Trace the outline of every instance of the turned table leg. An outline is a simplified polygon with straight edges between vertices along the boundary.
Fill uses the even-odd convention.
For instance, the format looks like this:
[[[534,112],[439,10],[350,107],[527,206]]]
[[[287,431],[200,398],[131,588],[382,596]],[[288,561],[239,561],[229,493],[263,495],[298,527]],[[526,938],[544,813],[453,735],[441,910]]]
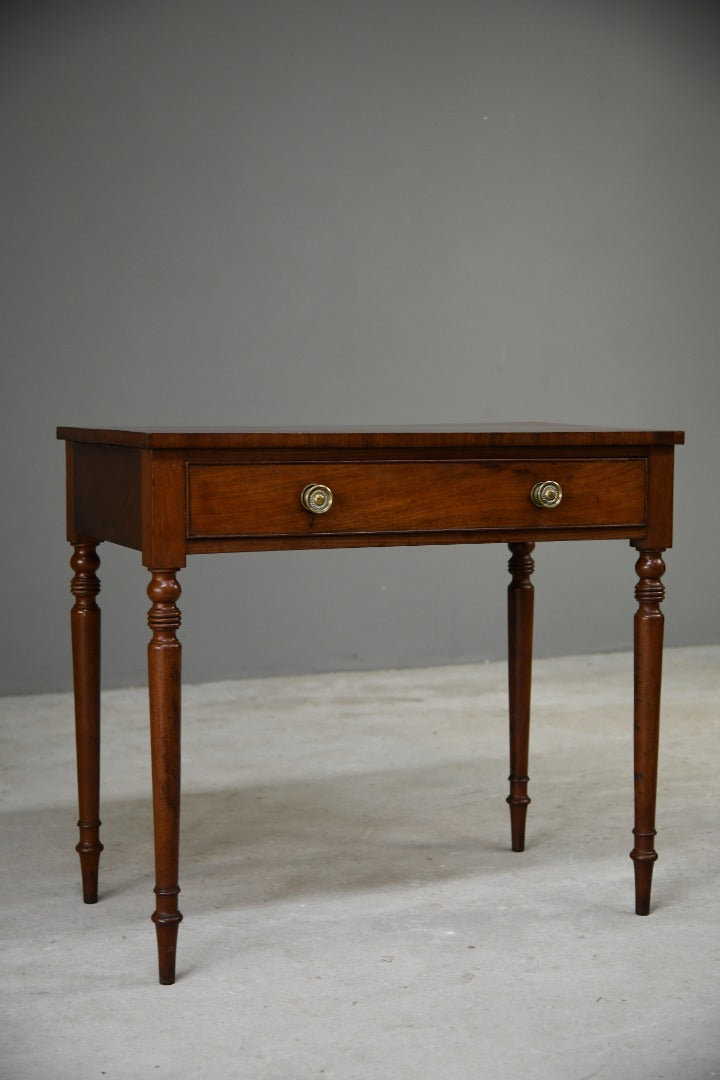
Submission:
[[[161,984],[172,984],[175,980],[175,964],[178,929],[182,916],[178,908],[178,893],[180,782],[181,646],[176,634],[181,622],[180,612],[176,605],[182,589],[176,579],[176,570],[151,570],[152,578],[147,591],[152,604],[148,614],[148,624],[153,633],[148,648],[148,662],[155,856],[156,888],[156,906],[152,919],[156,927],[159,964],[159,980]]]
[[[665,592],[662,579],[665,567],[661,550],[640,550],[636,566],[638,577],[635,594],[639,606],[634,618],[634,797],[635,811],[633,832],[635,843],[630,856],[634,861],[636,909],[638,915],[649,915],[653,867],[658,854],[654,849],[656,792],[657,782],[661,678],[664,619],[660,606]]]
[[[508,663],[509,685],[510,789],[507,801],[510,807],[512,851],[524,851],[527,808],[531,800],[527,794],[529,742],[534,590],[530,577],[534,569],[532,554],[534,543],[510,543],[509,547],[512,554],[508,566],[512,579],[508,589]]]
[[[71,612],[71,618],[79,819],[79,840],[76,849],[80,857],[84,902],[97,903],[99,857],[104,847],[99,838],[100,740],[100,611],[95,598],[101,588],[96,572],[100,564],[95,541],[75,542],[71,564],[74,574],[71,584],[71,591],[75,599]]]

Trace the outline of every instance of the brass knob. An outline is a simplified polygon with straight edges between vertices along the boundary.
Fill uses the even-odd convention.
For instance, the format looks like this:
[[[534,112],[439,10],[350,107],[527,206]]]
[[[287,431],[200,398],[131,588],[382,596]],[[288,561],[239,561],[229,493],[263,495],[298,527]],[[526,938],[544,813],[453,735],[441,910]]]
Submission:
[[[531,490],[531,500],[536,507],[543,509],[550,509],[558,506],[562,500],[563,494],[561,486],[558,482],[550,480],[536,483]]]
[[[333,500],[333,495],[331,489],[325,485],[316,483],[311,483],[306,485],[301,494],[301,503],[304,508],[314,514],[323,514],[330,510]]]

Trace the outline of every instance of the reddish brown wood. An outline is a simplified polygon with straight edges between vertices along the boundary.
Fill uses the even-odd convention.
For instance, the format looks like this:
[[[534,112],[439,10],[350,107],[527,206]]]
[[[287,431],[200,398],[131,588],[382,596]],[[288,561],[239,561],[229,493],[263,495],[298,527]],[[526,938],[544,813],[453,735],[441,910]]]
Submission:
[[[508,607],[510,718],[510,806],[513,850],[523,850],[526,816],[533,608],[532,553],[536,540],[627,539],[640,550],[635,627],[635,751],[636,769],[635,836],[636,910],[643,915],[649,910],[653,849],[662,633],[662,551],[672,543],[673,447],[685,440],[681,432],[513,424],[353,430],[179,430],[60,428],[57,435],[67,441],[67,536],[75,545],[73,631],[81,832],[80,850],[86,900],[96,899],[99,844],[99,621],[96,543],[104,539],[138,548],[151,573],[148,653],[156,865],[156,923],[161,982],[173,982],[178,924],[178,860],[180,780],[180,656],[177,572],[189,554],[207,552],[429,544],[507,542],[511,550]],[[316,517],[300,507],[300,491],[309,482],[330,483],[336,499],[328,517]],[[563,484],[563,501],[551,510],[535,508],[529,496],[534,482],[548,479]]]
[[[634,546],[648,550],[664,550],[672,546],[673,532],[673,491],[674,451],[672,446],[657,446],[648,448],[648,475],[647,516],[648,526],[641,543],[633,541]]]
[[[270,428],[134,428],[114,429],[58,427],[58,437],[76,443],[86,442],[132,446],[150,449],[282,449],[379,448],[472,447],[479,448],[532,447],[639,446],[680,444],[685,440],[683,432],[604,428],[544,423],[505,423],[501,424],[468,424],[384,427],[288,429]]]
[[[653,867],[657,857],[654,847],[659,734],[661,678],[664,617],[660,607],[665,591],[661,580],[666,568],[660,550],[641,550],[636,565],[639,580],[634,591],[639,605],[634,622],[634,776],[635,822],[633,831],[635,844],[630,856],[634,862],[636,893],[636,914],[649,915]]]
[[[182,620],[176,602],[182,592],[174,569],[153,571],[147,594],[153,603],[148,613],[148,624],[153,633],[148,648],[149,693],[156,881],[156,907],[152,919],[156,926],[159,963],[159,982],[171,985],[175,979],[176,946],[179,926],[182,916],[178,908],[178,894],[180,799],[180,761],[181,655],[181,646],[176,634]]]
[[[382,464],[352,463],[225,465],[190,465],[188,471],[188,537],[310,535],[339,533],[438,532],[445,530],[468,530],[530,528],[538,530],[575,525],[631,526],[644,524],[646,471],[643,458],[627,460],[579,460],[473,461],[387,462]],[[309,514],[301,505],[300,492],[311,481],[328,485],[335,495],[331,511],[322,515]],[[550,478],[561,483],[564,499],[551,513],[532,504],[528,494],[535,483]]]
[[[95,541],[75,543],[71,564],[74,574],[70,589],[75,599],[71,612],[71,634],[72,640],[79,814],[79,840],[76,849],[80,857],[84,902],[95,903],[98,897],[98,874],[99,860],[103,847],[99,837],[100,757],[100,639],[101,615],[96,600],[100,585],[96,572],[100,564]]]
[[[280,536],[192,538],[187,539],[187,554],[281,550],[318,550],[325,549],[381,547],[503,543],[535,541],[556,541],[569,539],[567,528],[540,529],[455,530],[378,533],[309,533],[303,536],[285,535]],[[623,539],[642,536],[643,526],[608,527],[597,528],[575,526],[572,538],[576,540]]]
[[[145,566],[150,568],[161,566],[184,567],[186,559],[186,501],[186,455],[176,451],[163,451],[158,453],[146,452],[142,454],[141,478],[142,494],[142,559]]]
[[[141,454],[139,450],[121,446],[85,444],[79,444],[74,447],[72,462],[72,500],[71,513],[73,530],[84,535],[100,536],[104,539],[138,550],[141,545],[141,533],[140,476]]]
[[[509,677],[510,793],[506,799],[510,807],[512,850],[518,852],[524,851],[527,808],[531,800],[527,793],[528,775],[532,652],[534,597],[534,588],[530,579],[534,568],[534,561],[531,554],[535,543],[511,543],[509,547],[512,553],[508,566],[512,579],[508,589],[508,669]]]

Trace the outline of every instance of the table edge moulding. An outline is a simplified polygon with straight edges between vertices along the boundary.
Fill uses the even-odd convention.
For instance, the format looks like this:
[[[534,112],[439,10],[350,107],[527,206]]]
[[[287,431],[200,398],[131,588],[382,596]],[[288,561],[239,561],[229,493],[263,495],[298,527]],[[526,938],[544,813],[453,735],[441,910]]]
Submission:
[[[524,850],[528,795],[528,765],[534,589],[531,579],[536,544],[543,541],[624,539],[636,550],[634,637],[634,832],[635,911],[649,914],[653,867],[663,633],[664,551],[672,545],[674,446],[684,443],[684,432],[514,423],[510,424],[291,429],[251,428],[58,428],[57,436],[67,444],[67,536],[72,546],[71,618],[79,808],[79,852],[85,903],[97,902],[100,841],[100,674],[99,543],[105,541],[136,549],[149,573],[148,672],[155,856],[155,921],[161,984],[175,981],[179,910],[181,650],[178,574],[191,554],[434,544],[502,543],[509,546],[508,628],[511,848]]]

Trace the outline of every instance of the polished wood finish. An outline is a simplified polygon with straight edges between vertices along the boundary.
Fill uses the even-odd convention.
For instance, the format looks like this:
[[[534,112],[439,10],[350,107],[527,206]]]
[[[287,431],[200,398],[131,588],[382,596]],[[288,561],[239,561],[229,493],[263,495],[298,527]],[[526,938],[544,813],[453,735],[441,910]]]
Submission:
[[[383,427],[323,428],[172,428],[132,428],[114,429],[58,427],[58,437],[71,442],[131,446],[143,449],[207,449],[222,450],[277,449],[284,453],[294,449],[382,449],[409,448],[414,449],[468,447],[473,449],[540,448],[564,445],[574,448],[587,447],[675,445],[684,441],[684,433],[670,430],[621,429],[545,423],[504,423],[500,424],[466,424]]]
[[[182,591],[174,570],[154,570],[147,592],[152,604],[147,617],[152,636],[148,646],[148,659],[156,882],[155,888],[156,906],[152,919],[156,926],[159,961],[159,981],[163,984],[173,984],[175,977],[175,960],[178,929],[182,916],[178,908],[179,823],[180,819],[180,769],[181,646],[176,634],[182,620],[176,602]]]
[[[507,798],[510,809],[512,851],[524,852],[527,809],[531,800],[527,793],[528,777],[532,652],[534,597],[534,588],[530,579],[534,568],[532,553],[535,543],[514,543],[509,546],[512,553],[508,566],[512,579],[508,589],[508,660],[510,759],[510,793]]]
[[[626,539],[638,549],[635,630],[635,839],[636,911],[649,912],[654,843],[662,637],[662,552],[672,545],[673,448],[684,440],[682,432],[513,424],[353,430],[199,430],[59,428],[58,436],[67,442],[67,536],[74,546],[72,623],[83,888],[86,901],[96,900],[99,853],[99,704],[100,626],[97,543],[106,540],[138,550],[151,576],[148,659],[156,879],[155,913],[161,983],[173,983],[179,921],[180,723],[181,652],[178,572],[194,553],[285,549],[500,542],[510,545],[508,608],[510,735],[510,805],[512,849],[521,852],[525,846],[533,620],[532,551],[539,540]],[[312,514],[300,504],[304,486],[316,483],[333,489],[333,505],[327,514]],[[535,506],[530,496],[533,485],[550,480],[562,485],[563,501],[552,509]]]
[[[635,590],[638,607],[634,621],[634,751],[635,845],[631,853],[634,864],[636,887],[636,914],[649,915],[653,866],[657,856],[654,846],[659,734],[661,674],[664,617],[660,608],[665,592],[661,579],[666,569],[661,550],[641,550],[635,567],[639,580]]]
[[[100,563],[94,542],[79,541],[75,543],[71,564],[74,574],[71,585],[74,602],[71,612],[71,634],[73,658],[76,744],[79,816],[78,825],[80,835],[76,849],[80,857],[84,903],[96,903],[98,898],[98,871],[100,855],[103,849],[99,832],[101,824],[99,816],[100,786],[100,647],[101,614],[95,598],[101,589],[97,574]]]
[[[326,534],[435,532],[445,530],[474,532],[491,529],[540,528],[587,524],[591,513],[593,525],[638,526],[645,521],[645,462],[637,459],[477,461],[384,462],[381,469],[372,463],[318,463],[316,481],[331,488],[334,498],[331,511],[317,516],[304,511],[298,495],[307,481],[309,464],[191,465],[188,470],[188,538],[245,536],[316,536]],[[564,493],[562,503],[549,515],[528,500],[528,490],[550,476],[560,482]]]
[[[73,492],[72,497],[72,527],[82,534],[92,531],[103,539],[133,548],[139,548],[142,542],[141,527],[141,455],[139,451],[124,447],[97,445],[88,445],[72,455]]]

